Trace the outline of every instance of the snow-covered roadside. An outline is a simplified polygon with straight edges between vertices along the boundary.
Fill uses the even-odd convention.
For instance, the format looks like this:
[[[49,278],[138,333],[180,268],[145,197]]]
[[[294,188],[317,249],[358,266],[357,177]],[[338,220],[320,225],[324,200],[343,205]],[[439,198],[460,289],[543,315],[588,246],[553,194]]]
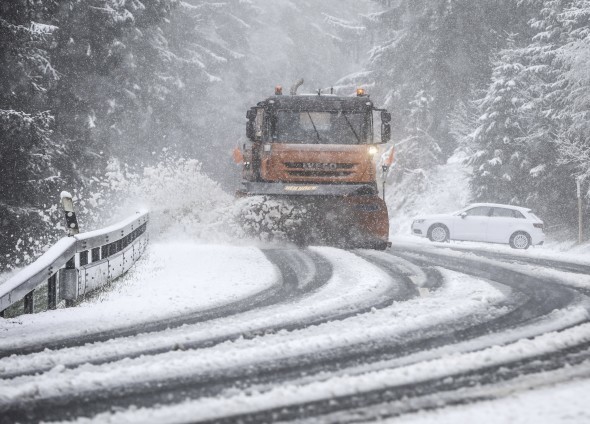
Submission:
[[[285,326],[369,307],[389,298],[389,292],[395,289],[396,283],[384,272],[351,253],[331,248],[315,248],[334,265],[333,275],[329,282],[319,289],[287,304],[281,303],[245,312],[241,314],[180,327],[163,332],[143,334],[132,337],[112,339],[106,342],[55,351],[45,351],[27,355],[12,356],[4,359],[0,365],[0,370],[4,372],[16,372],[40,366],[44,367],[66,365],[73,362],[86,361],[114,354],[122,356],[141,352],[146,349],[179,345],[252,332],[269,327]]]
[[[237,247],[214,245],[178,243],[155,243],[149,246],[145,256],[124,276],[115,282],[112,287],[75,308],[61,309],[30,315],[23,315],[10,319],[0,320],[0,347],[5,348],[15,348],[43,343],[57,337],[74,336],[92,332],[100,332],[220,306],[248,297],[280,283],[281,276],[260,250],[253,247]]]
[[[443,165],[439,165],[427,170],[417,170],[413,173],[404,175],[404,179],[398,184],[386,185],[386,200],[390,216],[390,233],[391,237],[403,236],[409,234],[412,221],[416,215],[438,213],[444,213],[456,211],[468,204],[471,196],[469,186],[470,169],[463,164],[465,157],[464,152],[458,151]]]
[[[590,266],[590,258],[586,255],[577,255],[569,253],[552,251],[540,248],[525,250],[515,250],[508,246],[484,243],[466,242],[433,243],[424,238],[409,236],[405,237],[396,237],[391,241],[395,248],[407,248],[427,251],[451,257],[467,257],[476,258],[481,261],[490,261],[479,257],[477,253],[496,253],[510,256],[514,261],[530,259],[568,262],[573,264],[586,265]],[[552,269],[550,263],[547,267],[535,264],[525,265],[521,263],[510,265],[508,257],[503,265],[518,272],[522,271],[532,274],[542,275],[548,278],[557,278],[562,282],[573,287],[590,289],[590,276],[582,274],[574,274]],[[494,258],[493,262],[498,263]]]
[[[406,240],[421,243],[431,243],[426,238],[411,236],[411,223],[417,215],[424,215],[454,212],[468,205],[472,199],[469,184],[471,169],[464,164],[465,156],[463,152],[459,150],[449,158],[446,164],[436,166],[427,170],[418,170],[411,174],[405,175],[401,183],[386,186],[386,200],[390,216],[390,236],[394,244],[398,240]],[[536,257],[541,257],[578,263],[590,264],[590,241],[579,245],[574,241],[557,241],[549,235],[544,246],[533,247],[525,251],[517,251],[506,245],[475,242],[452,242],[443,246],[467,249],[480,249],[489,251]]]
[[[512,249],[509,245],[478,242],[458,241],[452,241],[448,243],[434,243],[423,237],[408,235],[395,236],[391,242],[411,243],[456,249],[456,250],[475,251],[480,250],[486,252],[498,253],[510,255],[515,257],[544,259],[551,260],[556,260],[585,265],[590,265],[590,245],[581,245],[570,250],[564,250],[556,248],[552,248],[551,245],[545,246],[535,246],[525,250]]]

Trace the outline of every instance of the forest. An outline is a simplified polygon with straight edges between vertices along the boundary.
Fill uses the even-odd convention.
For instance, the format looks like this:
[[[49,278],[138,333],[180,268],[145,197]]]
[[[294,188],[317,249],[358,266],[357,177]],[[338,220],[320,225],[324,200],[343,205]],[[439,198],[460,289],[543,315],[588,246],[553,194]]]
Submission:
[[[366,87],[375,101],[393,112],[393,141],[397,159],[386,180],[397,198],[423,195],[430,171],[458,157],[468,172],[469,200],[531,206],[546,222],[550,232],[571,238],[577,226],[576,178],[581,178],[584,207],[588,205],[590,172],[590,0],[276,0],[14,0],[0,5],[0,269],[11,268],[31,260],[64,233],[58,193],[66,188],[76,195],[82,224],[87,228],[110,215],[117,175],[138,176],[147,167],[183,160],[197,160],[197,172],[203,172],[230,194],[239,175],[231,160],[231,151],[244,137],[245,109],[272,92],[275,83],[287,85],[304,76],[308,91],[332,86],[339,94],[352,94],[355,87]]]

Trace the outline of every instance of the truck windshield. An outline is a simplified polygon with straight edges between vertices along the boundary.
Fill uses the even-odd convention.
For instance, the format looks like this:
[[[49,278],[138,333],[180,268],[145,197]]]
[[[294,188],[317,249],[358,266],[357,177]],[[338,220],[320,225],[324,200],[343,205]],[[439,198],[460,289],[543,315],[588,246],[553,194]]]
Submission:
[[[370,114],[358,112],[332,111],[313,112],[309,111],[279,110],[274,121],[272,136],[273,142],[308,144],[367,144]]]

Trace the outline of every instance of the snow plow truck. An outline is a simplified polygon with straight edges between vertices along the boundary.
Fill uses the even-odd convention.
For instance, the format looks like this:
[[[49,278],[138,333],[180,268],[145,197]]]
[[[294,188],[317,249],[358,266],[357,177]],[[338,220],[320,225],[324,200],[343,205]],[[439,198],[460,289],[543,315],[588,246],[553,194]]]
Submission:
[[[391,115],[386,110],[376,108],[363,89],[358,89],[356,95],[348,96],[318,93],[297,95],[297,89],[304,81],[300,80],[291,88],[290,95],[283,95],[281,86],[275,87],[275,94],[248,110],[246,134],[248,141],[234,151],[234,159],[243,166],[242,183],[236,195],[247,199],[242,216],[250,230],[256,232],[273,220],[291,241],[301,245],[324,244],[347,248],[370,248],[384,250],[389,246],[389,222],[386,204],[379,196],[377,181],[377,161],[381,155],[379,145],[389,141]],[[380,137],[374,133],[374,120],[381,123]]]

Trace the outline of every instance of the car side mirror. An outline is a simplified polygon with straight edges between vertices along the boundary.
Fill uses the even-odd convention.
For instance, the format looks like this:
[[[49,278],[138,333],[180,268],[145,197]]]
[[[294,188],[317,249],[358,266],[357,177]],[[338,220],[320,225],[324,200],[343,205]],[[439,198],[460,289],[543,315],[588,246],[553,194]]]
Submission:
[[[391,138],[391,124],[390,126],[391,118],[391,113],[390,113],[386,111],[382,111],[381,114],[381,143],[384,144],[389,142]]]
[[[460,215],[460,217],[464,219],[465,218],[467,217],[467,213],[466,212],[462,212]]]

